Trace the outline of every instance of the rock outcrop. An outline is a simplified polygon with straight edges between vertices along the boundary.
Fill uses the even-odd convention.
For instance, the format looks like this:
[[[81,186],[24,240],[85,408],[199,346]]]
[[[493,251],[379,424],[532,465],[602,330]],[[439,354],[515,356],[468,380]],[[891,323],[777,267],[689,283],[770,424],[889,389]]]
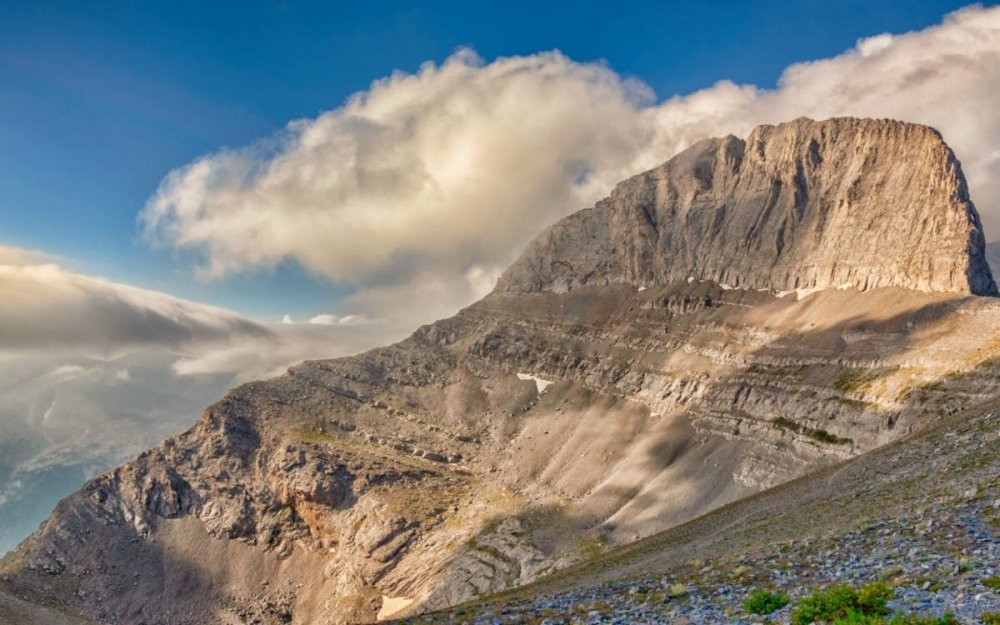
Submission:
[[[732,136],[702,141],[658,167],[620,183],[607,199],[552,226],[500,280],[501,290],[562,292],[583,285],[630,284],[638,286],[663,285],[690,278],[710,280],[740,288],[785,290],[847,286],[860,289],[895,286],[930,291],[996,296],[997,290],[985,258],[983,231],[957,160],[937,131],[928,127],[886,120],[836,119],[818,122],[803,118],[787,124],[757,127],[745,141]]]
[[[302,363],[280,377],[239,387],[207,410],[194,428],[89,483],[61,504],[39,531],[0,563],[0,590],[26,597],[45,595],[104,623],[126,625],[240,623],[329,625],[443,607],[519,584],[837,461],[866,452],[993,397],[999,389],[1000,299],[979,296],[997,291],[983,258],[982,234],[955,158],[932,129],[895,122],[863,120],[801,121],[756,130],[746,142],[729,138],[701,143],[663,166],[625,182],[598,207],[574,214],[542,235],[485,299],[397,344],[348,358]]]

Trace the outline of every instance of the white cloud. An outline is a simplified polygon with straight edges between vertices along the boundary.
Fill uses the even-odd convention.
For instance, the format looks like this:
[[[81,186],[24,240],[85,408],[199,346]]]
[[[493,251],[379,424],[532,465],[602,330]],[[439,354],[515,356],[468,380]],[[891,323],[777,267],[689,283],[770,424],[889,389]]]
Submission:
[[[329,314],[320,314],[309,319],[309,323],[317,325],[356,325],[370,323],[369,319],[362,315],[348,314],[350,315],[340,316]]]
[[[273,375],[304,359],[342,356],[405,336],[409,329],[384,323],[360,323],[360,318],[343,317],[336,325],[262,323],[225,310],[69,271],[55,264],[46,254],[0,246],[0,554],[38,525],[58,499],[80,486],[85,478],[121,462],[194,423],[204,408],[237,382]]]
[[[579,64],[556,52],[498,59],[487,65],[466,49],[439,65],[427,63],[414,75],[395,73],[318,118],[291,122],[284,134],[251,147],[212,154],[170,174],[142,213],[151,236],[170,245],[193,249],[203,254],[202,275],[216,277],[293,259],[322,276],[359,285],[354,311],[376,317],[408,310],[413,323],[447,311],[411,286],[416,283],[440,285],[453,308],[471,301],[493,287],[491,280],[543,226],[604,196],[619,179],[657,164],[699,139],[731,133],[744,136],[753,126],[805,116],[820,118],[844,115],[890,117],[929,124],[941,130],[962,161],[989,233],[1000,230],[1000,124],[995,101],[1000,89],[1000,8],[973,6],[949,15],[940,25],[904,35],[880,34],[862,41],[838,57],[789,66],[774,90],[722,81],[708,89],[656,103],[647,87],[600,64]]]
[[[315,273],[340,281],[387,284],[404,282],[429,271],[460,281],[474,265],[494,272],[512,261],[517,247],[572,208],[582,207],[635,167],[631,160],[649,128],[637,114],[651,95],[639,83],[623,80],[606,66],[577,64],[557,53],[502,59],[486,66],[470,51],[460,51],[439,67],[428,63],[415,75],[397,74],[374,83],[367,92],[355,95],[342,107],[314,119],[292,122],[283,136],[242,150],[214,154],[170,174],[147,206],[143,218],[153,234],[171,244],[204,251],[203,275],[218,276],[256,266],[271,266],[290,257]]]
[[[127,354],[169,354],[175,361],[174,370],[180,374],[227,374],[237,381],[272,375],[303,359],[344,356],[403,336],[408,328],[402,324],[374,323],[360,315],[318,315],[303,326],[287,318],[276,324],[258,322],[230,311],[99,278],[75,273],[49,262],[49,256],[0,245],[0,361],[37,356],[55,364],[45,374],[54,380],[77,375],[82,371],[72,360],[79,357],[112,360]]]

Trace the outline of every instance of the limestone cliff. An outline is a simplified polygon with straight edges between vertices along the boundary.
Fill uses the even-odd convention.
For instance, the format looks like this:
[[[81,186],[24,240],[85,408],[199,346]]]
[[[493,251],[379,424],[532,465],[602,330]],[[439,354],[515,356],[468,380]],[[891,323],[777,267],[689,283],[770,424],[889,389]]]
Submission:
[[[757,127],[745,141],[732,136],[702,141],[660,166],[622,182],[594,208],[574,214],[543,233],[501,279],[501,290],[562,292],[582,285],[631,284],[638,286],[662,285],[689,278],[709,280],[741,288],[784,290],[848,286],[860,289],[893,286],[930,291],[997,295],[997,290],[985,258],[982,228],[957,159],[936,131],[928,127],[886,120],[835,119],[819,122],[801,118],[788,124]]]
[[[955,158],[932,129],[895,122],[863,120],[801,121],[755,130],[746,142],[733,138],[703,142],[659,168],[622,183],[607,200],[554,226],[510,269],[495,292],[452,318],[422,328],[402,343],[349,358],[302,363],[280,377],[239,387],[209,409],[192,429],[87,484],[0,565],[0,592],[60,602],[102,623],[129,625],[281,624],[333,625],[446,606],[528,581],[607,548],[673,525],[821,466],[872,450],[992,397],[1000,390],[1000,299],[971,296],[997,291],[983,258],[982,234]]]

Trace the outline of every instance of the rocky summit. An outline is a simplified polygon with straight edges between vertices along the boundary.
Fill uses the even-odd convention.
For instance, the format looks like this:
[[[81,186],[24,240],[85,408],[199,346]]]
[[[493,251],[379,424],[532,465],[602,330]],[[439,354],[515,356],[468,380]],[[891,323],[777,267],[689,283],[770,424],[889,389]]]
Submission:
[[[661,166],[621,183],[608,198],[555,224],[538,238],[483,300],[395,345],[347,358],[302,363],[275,379],[242,385],[208,408],[194,427],[93,481],[60,504],[38,531],[0,563],[0,617],[20,623],[184,624],[329,624],[369,622],[445,609],[591,563],[629,544],[804,475],[814,474],[984,408],[1000,392],[1000,299],[985,259],[982,230],[957,159],[934,129],[889,120],[802,120],[755,129],[746,140],[730,137],[701,142]],[[856,488],[864,481],[832,480],[806,482]],[[767,524],[760,521],[740,535],[757,531],[767,540]],[[677,544],[655,543],[663,561]],[[708,536],[719,529],[695,523]]]
[[[580,211],[547,230],[506,274],[499,287],[506,290],[563,292],[585,285],[629,284],[648,287],[687,279],[708,280],[741,288],[783,290],[848,286],[859,289],[894,286],[931,291],[993,295],[998,294],[985,257],[982,229],[957,160],[935,129],[886,120],[844,119],[822,122],[800,119],[783,125],[757,127],[745,141],[732,136],[700,142],[659,167],[626,180],[593,209]]]

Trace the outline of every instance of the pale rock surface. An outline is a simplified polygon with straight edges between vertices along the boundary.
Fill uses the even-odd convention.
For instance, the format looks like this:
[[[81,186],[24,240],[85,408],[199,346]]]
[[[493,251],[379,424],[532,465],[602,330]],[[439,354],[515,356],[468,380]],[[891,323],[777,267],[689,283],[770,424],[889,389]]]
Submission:
[[[742,288],[767,288],[779,291],[849,285],[859,289],[893,286],[931,291],[996,295],[997,290],[985,258],[982,228],[957,159],[935,129],[888,120],[836,119],[818,122],[802,118],[786,124],[757,127],[745,141],[732,136],[701,141],[661,166],[620,183],[608,198],[557,223],[537,239],[501,279],[499,289],[562,292],[579,286],[624,283],[646,286],[663,285],[686,278],[705,279]]]

